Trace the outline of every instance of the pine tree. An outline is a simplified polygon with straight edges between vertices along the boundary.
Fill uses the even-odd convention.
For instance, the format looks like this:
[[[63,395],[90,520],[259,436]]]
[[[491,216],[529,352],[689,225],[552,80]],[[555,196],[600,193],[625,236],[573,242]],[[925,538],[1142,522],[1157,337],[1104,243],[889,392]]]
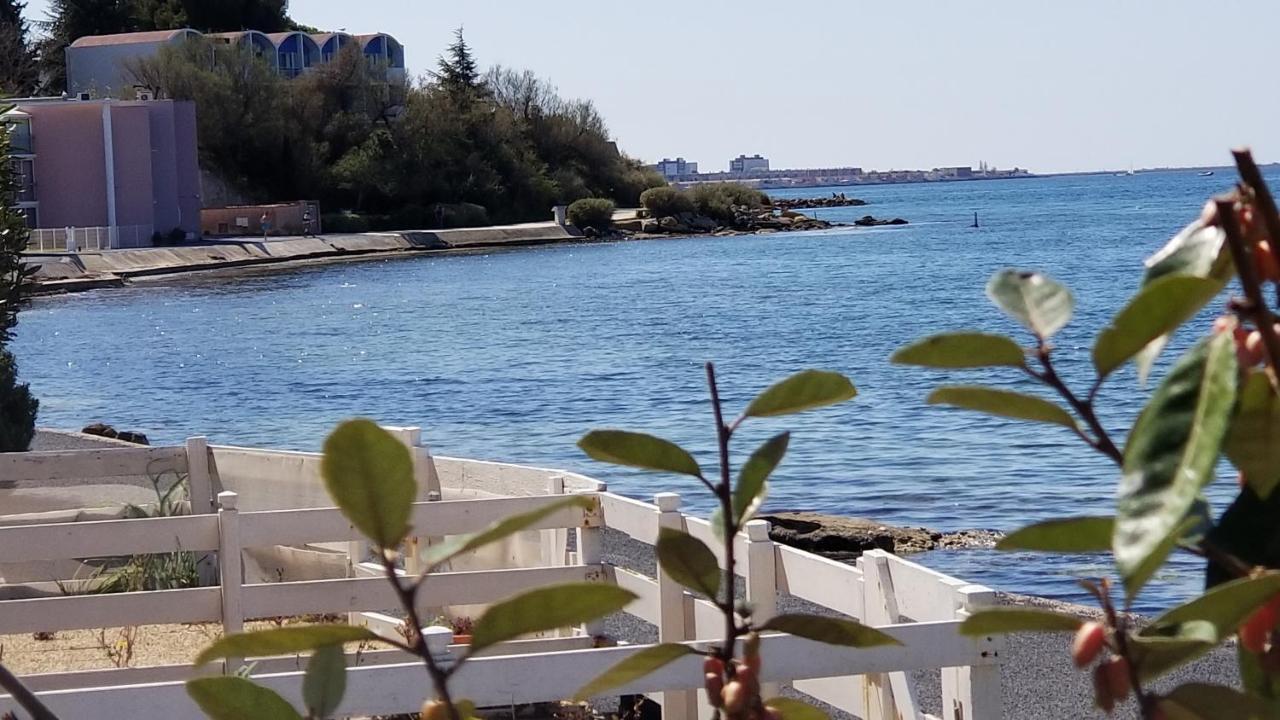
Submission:
[[[487,88],[481,78],[478,65],[463,35],[463,29],[460,27],[455,30],[455,40],[448,48],[445,55],[438,58],[438,70],[433,74],[446,93],[457,102],[466,103],[487,96]]]
[[[52,0],[45,22],[40,23],[48,36],[38,45],[39,65],[46,92],[57,93],[66,89],[66,77],[65,48],[79,37],[130,32],[137,29],[133,3],[129,0]]]
[[[13,209],[19,188],[11,156],[11,148],[8,128],[0,124],[0,452],[18,452],[27,450],[34,433],[38,402],[31,394],[28,385],[17,383],[15,359],[5,347],[10,339],[29,286],[31,270],[22,263],[21,252],[25,251],[29,236],[25,215]]]
[[[35,54],[30,42],[28,24],[23,15],[26,3],[15,0],[0,0],[0,96],[18,96],[31,94],[35,89],[38,77]]]

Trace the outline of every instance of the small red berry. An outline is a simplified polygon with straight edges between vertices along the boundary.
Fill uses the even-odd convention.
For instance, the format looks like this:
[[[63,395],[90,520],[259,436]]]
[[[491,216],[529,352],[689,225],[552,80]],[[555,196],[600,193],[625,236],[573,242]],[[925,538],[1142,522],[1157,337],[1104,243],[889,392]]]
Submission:
[[[1091,621],[1083,624],[1076,633],[1071,650],[1073,660],[1077,668],[1083,668],[1091,663],[1097,658],[1105,644],[1106,634],[1106,628],[1099,622]]]

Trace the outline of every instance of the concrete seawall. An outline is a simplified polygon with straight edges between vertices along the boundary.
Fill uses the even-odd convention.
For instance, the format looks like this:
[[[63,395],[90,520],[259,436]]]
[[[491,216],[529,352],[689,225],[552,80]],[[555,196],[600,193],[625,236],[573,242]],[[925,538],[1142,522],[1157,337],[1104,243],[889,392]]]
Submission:
[[[198,245],[47,254],[26,254],[25,260],[36,267],[37,293],[73,292],[97,288],[122,286],[130,278],[320,259],[404,253],[442,252],[552,244],[580,240],[582,236],[577,230],[550,223],[530,224],[431,231],[402,231],[382,233],[333,234],[316,237],[217,240]]]

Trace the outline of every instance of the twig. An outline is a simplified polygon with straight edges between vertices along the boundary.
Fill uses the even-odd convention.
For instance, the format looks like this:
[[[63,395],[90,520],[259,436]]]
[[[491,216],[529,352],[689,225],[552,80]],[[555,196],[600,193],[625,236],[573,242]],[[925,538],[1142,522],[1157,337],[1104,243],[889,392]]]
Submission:
[[[1132,687],[1139,707],[1140,713],[1143,718],[1152,718],[1151,712],[1155,707],[1153,698],[1147,694],[1143,688],[1138,664],[1131,655],[1131,650],[1128,640],[1125,623],[1115,610],[1108,593],[1103,605],[1109,624],[1115,629],[1115,635],[1118,653],[1126,661],[1130,683]]]
[[[1235,214],[1236,199],[1232,197],[1220,197],[1215,199],[1218,217],[1225,234],[1247,302],[1240,307],[1238,311],[1253,321],[1260,333],[1267,356],[1265,371],[1274,392],[1280,395],[1280,381],[1277,377],[1276,366],[1280,359],[1280,338],[1276,335],[1273,316],[1263,297],[1261,284],[1254,266],[1251,252],[1247,246]]]
[[[32,716],[32,720],[59,720],[27,687],[3,665],[0,663],[0,686],[21,706]]]
[[[409,638],[413,652],[423,660],[438,699],[445,704],[450,720],[463,720],[454,705],[447,684],[450,672],[446,669],[439,667],[432,656],[422,632],[423,626],[418,613],[416,602],[417,584],[412,584],[407,587],[401,583],[395,563],[384,549],[380,549],[379,556],[386,575],[407,615],[412,631]]]
[[[1065,399],[1090,428],[1094,435],[1092,440],[1077,430],[1077,432],[1087,443],[1119,465],[1123,465],[1123,455],[1111,439],[1105,428],[1097,417],[1092,405],[1092,400],[1099,384],[1095,383],[1087,401],[1080,400],[1058,376],[1052,362],[1048,345],[1041,339],[1036,355],[1044,370],[1039,373],[1024,366],[1025,371],[1049,385]]]
[[[717,433],[720,471],[720,481],[714,489],[720,505],[724,532],[725,566],[723,570],[724,600],[720,606],[725,618],[725,638],[719,654],[729,677],[733,677],[735,670],[732,662],[737,639],[739,635],[735,614],[736,577],[735,570],[735,536],[738,529],[733,513],[729,450],[729,444],[733,429],[724,423],[713,363],[707,362],[706,370]]]
[[[1257,207],[1261,212],[1263,223],[1266,227],[1268,236],[1272,239],[1270,243],[1270,250],[1280,264],[1280,213],[1261,172],[1253,158],[1250,149],[1241,148],[1232,151],[1238,170],[1244,183],[1252,189]]]

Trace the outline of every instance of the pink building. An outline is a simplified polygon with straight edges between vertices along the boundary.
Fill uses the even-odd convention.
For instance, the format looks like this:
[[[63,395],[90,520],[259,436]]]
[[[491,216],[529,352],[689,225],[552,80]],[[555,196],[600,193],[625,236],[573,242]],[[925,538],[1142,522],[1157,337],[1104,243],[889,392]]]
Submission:
[[[194,103],[182,101],[86,101],[42,98],[14,100],[14,108],[0,116],[0,121],[12,126],[13,149],[22,184],[18,205],[33,228],[102,228],[112,247],[150,246],[154,232],[167,236],[177,228],[191,238],[200,232],[201,197]]]

